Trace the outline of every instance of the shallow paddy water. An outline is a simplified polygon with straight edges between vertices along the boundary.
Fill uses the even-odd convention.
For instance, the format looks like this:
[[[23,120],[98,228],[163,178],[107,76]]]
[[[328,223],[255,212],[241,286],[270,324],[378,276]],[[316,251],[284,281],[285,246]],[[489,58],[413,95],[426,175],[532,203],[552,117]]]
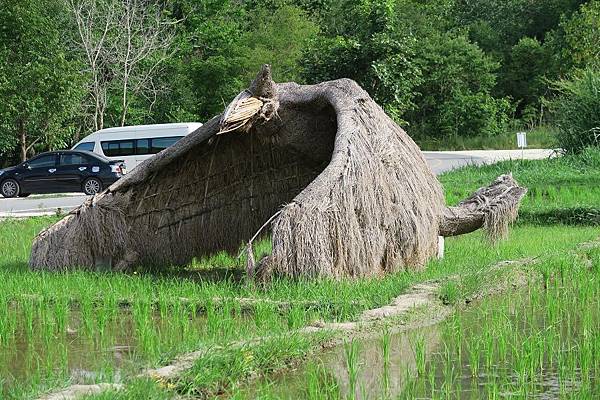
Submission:
[[[46,304],[35,301],[24,301],[17,305],[4,303],[5,310],[0,314],[0,399],[4,396],[20,398],[28,392],[29,388],[61,385],[61,383],[78,384],[101,382],[121,382],[126,375],[139,371],[144,366],[159,360],[159,354],[182,351],[181,344],[189,340],[189,336],[206,329],[206,316],[192,312],[183,305],[180,310],[164,315],[146,305],[137,305],[130,309],[124,309],[118,306],[110,307],[95,307],[90,304],[75,307],[69,306],[68,302],[57,302]]]
[[[176,354],[192,346],[198,346],[197,332],[207,332],[207,319],[205,314],[198,313],[193,306],[175,304],[172,308],[155,309],[148,303],[143,302],[124,308],[113,302],[97,304],[87,301],[74,305],[68,300],[45,301],[34,299],[25,299],[16,303],[0,298],[0,393],[0,398],[19,398],[28,397],[30,391],[36,392],[48,387],[99,382],[121,382],[127,376],[147,366],[163,361],[162,357]]]
[[[325,352],[296,371],[256,385],[248,393],[247,398],[263,395],[268,398],[424,399],[553,399],[564,398],[595,399],[600,397],[600,281],[597,267],[588,268],[570,265],[566,261],[551,272],[544,273],[545,282],[506,296],[489,299],[456,314],[442,324],[393,335],[383,332],[379,338],[362,342],[352,341]]]

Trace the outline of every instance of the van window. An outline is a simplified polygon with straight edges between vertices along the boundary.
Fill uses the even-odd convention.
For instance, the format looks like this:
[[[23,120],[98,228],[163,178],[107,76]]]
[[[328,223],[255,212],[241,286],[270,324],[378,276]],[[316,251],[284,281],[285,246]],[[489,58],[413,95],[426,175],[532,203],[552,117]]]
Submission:
[[[108,157],[128,156],[135,155],[146,155],[155,154],[174,144],[184,136],[174,136],[172,137],[153,138],[132,140],[121,140],[101,142],[101,145],[104,155]]]
[[[136,142],[136,153],[137,155],[141,155],[150,154],[149,152],[150,148],[149,139],[138,139]]]
[[[95,145],[95,143],[93,142],[85,142],[77,145],[73,150],[89,151],[93,152]]]
[[[172,145],[182,138],[183,136],[176,136],[172,137],[158,138],[153,138],[151,142],[151,154],[155,154],[163,150]]]
[[[128,156],[135,154],[134,149],[134,140],[121,140],[119,141],[113,141],[101,142],[101,146],[104,154],[109,157]]]

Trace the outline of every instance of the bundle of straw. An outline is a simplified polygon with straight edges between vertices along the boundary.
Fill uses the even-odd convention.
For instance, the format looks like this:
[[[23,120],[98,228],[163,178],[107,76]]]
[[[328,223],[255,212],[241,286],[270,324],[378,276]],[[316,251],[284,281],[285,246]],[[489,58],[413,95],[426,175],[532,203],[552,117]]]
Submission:
[[[264,102],[257,98],[252,96],[248,90],[245,90],[238,95],[229,105],[221,118],[219,134],[236,130],[245,126],[252,118],[255,115],[260,111]]]

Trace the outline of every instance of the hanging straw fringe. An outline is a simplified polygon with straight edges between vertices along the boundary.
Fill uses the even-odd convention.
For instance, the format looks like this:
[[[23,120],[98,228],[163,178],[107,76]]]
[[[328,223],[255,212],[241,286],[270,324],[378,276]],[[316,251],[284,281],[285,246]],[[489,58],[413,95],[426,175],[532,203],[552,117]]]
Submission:
[[[266,221],[258,230],[248,242],[245,249],[247,256],[246,267],[247,275],[250,279],[253,277],[256,265],[253,252],[253,247],[252,249],[253,242],[264,229],[268,225],[278,216],[280,215],[283,210],[279,210]],[[238,260],[244,251],[243,249],[238,255]]]

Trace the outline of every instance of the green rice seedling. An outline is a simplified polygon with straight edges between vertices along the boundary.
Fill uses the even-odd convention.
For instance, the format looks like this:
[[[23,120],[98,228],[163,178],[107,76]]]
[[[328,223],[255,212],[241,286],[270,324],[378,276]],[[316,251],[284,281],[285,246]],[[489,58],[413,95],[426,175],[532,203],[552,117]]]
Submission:
[[[409,369],[405,369],[404,372],[404,377],[403,381],[404,385],[403,390],[400,397],[402,399],[414,399],[415,397],[415,389],[416,391],[415,382],[416,382],[411,375],[411,373]],[[365,398],[367,397],[362,397]]]
[[[306,324],[306,314],[304,308],[301,306],[295,305],[290,308],[287,316],[288,326],[289,329],[298,329]]]
[[[414,353],[416,365],[417,373],[418,375],[423,376],[425,375],[426,367],[426,354],[425,337],[421,334],[416,334],[414,340]]]
[[[4,345],[7,346],[12,338],[13,338],[16,327],[16,313],[11,305],[9,300],[5,298],[0,298],[0,347]]]
[[[79,300],[80,314],[82,324],[85,331],[86,335],[92,335],[94,331],[95,313],[92,298],[86,295],[82,295],[84,296]]]
[[[493,335],[490,331],[486,329],[485,334],[483,346],[483,352],[485,363],[487,369],[491,369],[495,361],[495,350],[494,346],[495,342],[495,339]]]
[[[468,355],[469,353],[469,365],[472,378],[473,377],[477,377],[479,373],[479,365],[481,356],[480,353],[481,351],[480,342],[476,340],[470,341]]]
[[[105,333],[108,327],[108,325],[111,319],[111,312],[110,307],[104,299],[102,299],[96,304],[95,309],[96,331],[100,338],[101,339],[105,337]]]
[[[26,298],[21,301],[20,305],[23,317],[23,321],[25,333],[26,337],[30,339],[33,337],[34,327],[34,317],[35,309],[34,300],[30,298]]]
[[[454,368],[455,368],[454,364],[451,350],[448,343],[444,342],[444,350],[443,354],[444,360],[444,375],[445,381],[451,385],[453,380],[454,374]]]
[[[37,324],[37,329],[38,333],[41,337],[46,347],[50,347],[51,342],[54,337],[54,330],[55,332],[54,323],[54,317],[52,304],[44,303],[40,305]]]
[[[435,394],[436,380],[436,362],[432,362],[428,364],[428,369],[427,367],[428,373],[427,378],[429,387],[430,389],[430,394],[431,398],[434,398]]]
[[[453,305],[457,302],[460,297],[460,290],[457,284],[452,281],[448,281],[442,285],[442,286],[439,290],[439,296],[443,303],[449,305]]]
[[[222,303],[220,312],[219,313],[219,334],[221,338],[226,339],[230,338],[236,330],[236,307],[235,303],[231,300],[227,300]]]
[[[391,339],[389,331],[386,327],[382,333],[381,340],[381,345],[383,364],[382,378],[383,390],[383,395],[386,399],[389,395],[390,379],[390,339]]]
[[[264,302],[259,302],[256,306],[254,310],[253,319],[257,329],[263,329],[268,326],[269,322],[271,321],[272,315],[276,313],[277,311],[275,307],[272,303]]]
[[[359,393],[357,383],[358,385],[358,377],[360,365],[359,356],[359,346],[356,340],[353,339],[349,342],[344,342],[344,352],[346,360],[346,368],[348,376],[349,386],[349,396],[351,399],[355,399]]]
[[[58,297],[53,304],[55,324],[55,334],[59,335],[65,333],[68,324],[69,318],[70,307],[68,299],[64,297]]]
[[[306,390],[305,395],[308,400],[332,400],[341,398],[340,390],[336,380],[321,363],[309,363],[307,367],[307,371]]]

